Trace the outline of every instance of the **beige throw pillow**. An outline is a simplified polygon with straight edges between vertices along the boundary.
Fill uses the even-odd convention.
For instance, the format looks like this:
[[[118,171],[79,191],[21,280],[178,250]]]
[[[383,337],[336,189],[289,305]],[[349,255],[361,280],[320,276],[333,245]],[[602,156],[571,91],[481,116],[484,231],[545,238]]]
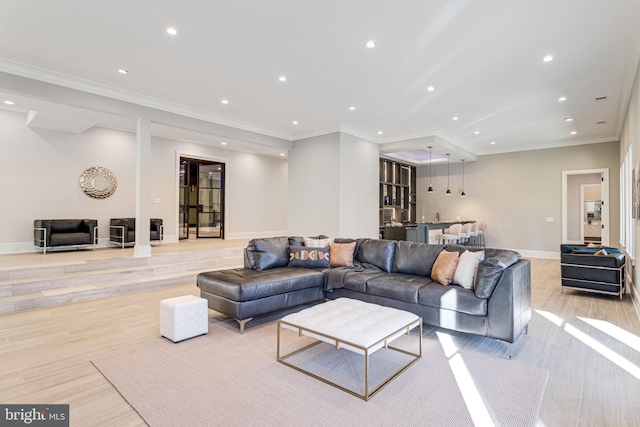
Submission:
[[[354,265],[353,261],[356,244],[356,242],[352,242],[350,243],[329,243],[329,263],[331,267],[353,267]]]
[[[318,239],[304,237],[303,239],[304,239],[305,246],[310,247],[325,247],[330,243],[334,242],[334,238]]]
[[[445,286],[451,284],[459,259],[459,253],[455,251],[450,252],[443,250],[438,256],[432,269],[431,278]]]
[[[453,283],[461,286],[466,289],[473,289],[475,280],[475,278],[479,263],[484,259],[485,255],[484,251],[479,251],[473,252],[466,250],[459,258],[458,263],[453,278]]]

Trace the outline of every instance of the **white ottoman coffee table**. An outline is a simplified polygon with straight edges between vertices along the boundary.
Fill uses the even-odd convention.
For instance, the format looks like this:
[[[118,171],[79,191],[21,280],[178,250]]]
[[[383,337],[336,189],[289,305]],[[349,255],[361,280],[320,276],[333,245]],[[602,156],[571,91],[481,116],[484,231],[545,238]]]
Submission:
[[[286,316],[278,321],[277,338],[277,361],[367,401],[385,386],[422,357],[422,318],[409,312],[379,305],[346,298],[338,298]],[[323,342],[331,344],[337,350],[343,348],[364,356],[364,393],[360,394],[285,361],[291,357]],[[407,364],[387,378],[383,383],[371,391],[369,385],[369,356],[381,348],[391,349],[414,357]],[[300,336],[307,336],[317,340],[310,345],[281,356],[281,329],[287,329],[295,332]],[[409,335],[410,330],[419,326],[418,351],[414,353],[388,345],[394,340],[405,334]]]
[[[207,300],[193,295],[186,295],[162,300],[160,303],[160,329],[161,335],[175,342],[177,342],[200,335],[207,334],[208,330],[208,309]]]

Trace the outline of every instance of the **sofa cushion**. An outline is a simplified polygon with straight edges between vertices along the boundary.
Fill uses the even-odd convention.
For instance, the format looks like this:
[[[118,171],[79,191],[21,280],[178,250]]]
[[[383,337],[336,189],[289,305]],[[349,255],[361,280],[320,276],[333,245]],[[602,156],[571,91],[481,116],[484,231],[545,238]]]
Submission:
[[[450,252],[443,249],[438,256],[433,266],[431,274],[431,278],[443,285],[449,285],[452,281],[458,261],[459,255],[457,251]]]
[[[363,271],[359,272],[355,272],[349,273],[344,276],[344,282],[343,287],[346,289],[358,292],[365,294],[367,289],[367,284],[370,279],[383,275],[387,274],[378,268],[369,264]]]
[[[355,241],[350,243],[329,243],[329,263],[331,267],[353,267],[354,265],[353,261],[356,244]]]
[[[50,222],[51,228],[51,233],[64,233],[85,232],[89,232],[88,227],[84,226],[82,220],[55,220]]]
[[[433,282],[432,278],[422,276],[398,273],[390,273],[386,274],[380,274],[368,279],[366,283],[366,294],[375,295],[411,303],[418,303],[418,290],[424,286]]]
[[[432,268],[439,253],[443,250],[443,246],[439,245],[433,245],[404,241],[397,241],[393,264],[393,273],[413,274],[428,277],[430,277]]]
[[[288,246],[289,258],[288,266],[291,267],[316,268],[329,268],[329,247],[323,247],[317,248],[302,246]]]
[[[320,270],[285,267],[280,267],[262,271],[240,268],[200,273],[197,278],[197,285],[201,290],[237,302],[250,301],[275,295],[313,287],[323,287],[323,274]]]
[[[588,245],[580,244],[561,244],[561,253],[595,253],[601,249],[605,249],[609,253],[619,253],[621,249],[614,247],[604,246],[598,245],[600,246],[595,246],[589,247]]]
[[[517,262],[520,258],[520,254],[516,252],[508,250],[493,250],[497,252],[485,250],[485,260],[481,261],[478,267],[475,282],[475,295],[480,298],[489,298],[502,275],[504,270]]]
[[[363,239],[358,246],[355,258],[358,261],[362,263],[367,263],[375,266],[388,273],[392,271],[395,249],[396,248],[395,241],[389,240]]]
[[[476,297],[473,290],[465,289],[457,285],[453,285],[445,287],[438,283],[434,282],[421,287],[418,292],[418,300],[419,304],[444,310],[448,310],[460,312],[472,315],[487,316],[487,300]]]
[[[279,237],[252,239],[247,248],[247,253],[251,268],[255,270],[264,270],[277,267],[282,267],[287,266],[289,258],[288,247],[288,236]]]
[[[473,289],[475,280],[475,278],[479,263],[485,258],[485,252],[483,251],[472,252],[467,250],[461,254],[453,278],[453,283],[461,286],[466,289]]]
[[[49,237],[49,245],[52,246],[81,245],[88,244],[93,244],[91,237],[91,233],[71,232],[65,232],[63,233],[52,233]]]

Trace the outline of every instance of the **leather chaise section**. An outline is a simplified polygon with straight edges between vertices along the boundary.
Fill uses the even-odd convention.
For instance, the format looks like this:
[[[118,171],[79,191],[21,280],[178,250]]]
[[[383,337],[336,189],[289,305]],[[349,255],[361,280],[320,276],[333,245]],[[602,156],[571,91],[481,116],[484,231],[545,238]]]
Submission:
[[[281,267],[265,270],[252,270],[241,268],[201,273],[197,276],[197,285],[203,291],[208,292],[233,301],[243,302],[255,300],[275,295],[313,287],[323,288],[323,275],[321,271],[301,268]]]

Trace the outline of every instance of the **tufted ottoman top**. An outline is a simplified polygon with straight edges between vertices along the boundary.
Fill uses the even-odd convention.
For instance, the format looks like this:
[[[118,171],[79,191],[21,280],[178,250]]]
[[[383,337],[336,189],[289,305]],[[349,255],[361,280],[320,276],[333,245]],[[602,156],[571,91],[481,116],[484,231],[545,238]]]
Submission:
[[[419,325],[421,318],[412,313],[379,305],[346,298],[338,298],[286,316],[280,320],[282,327],[320,340],[364,355],[366,350],[370,354],[407,332],[414,327]]]

